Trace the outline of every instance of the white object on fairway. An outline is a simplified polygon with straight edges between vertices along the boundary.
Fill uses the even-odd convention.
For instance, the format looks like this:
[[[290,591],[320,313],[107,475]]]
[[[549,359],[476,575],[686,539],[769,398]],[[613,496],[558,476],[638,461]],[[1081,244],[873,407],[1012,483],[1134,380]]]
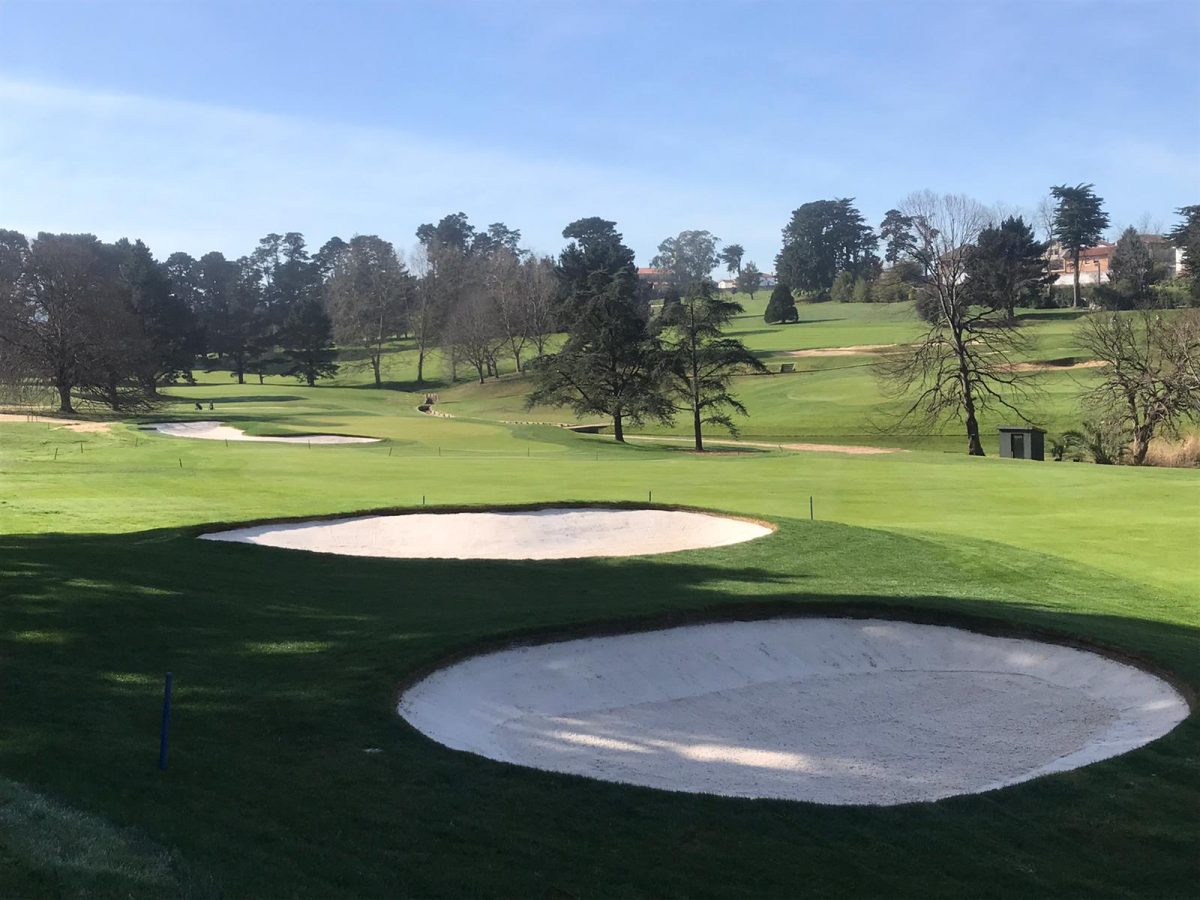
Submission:
[[[741,519],[685,511],[588,508],[456,513],[418,513],[256,526],[202,535],[207,540],[233,541],[354,556],[406,558],[487,559],[554,559],[645,555],[734,544],[770,534],[770,527]]]
[[[377,438],[325,434],[285,436],[259,436],[247,434],[240,429],[215,421],[194,421],[190,422],[160,423],[149,424],[145,426],[168,436],[210,440],[311,444],[350,444],[379,442]]]
[[[1042,642],[986,636],[956,628],[877,620],[818,618],[712,624],[522,647],[471,658],[435,672],[403,692],[397,712],[416,728],[448,747],[519,765],[668,790],[837,804],[891,805],[980,792],[1075,768],[1134,749],[1170,732],[1190,712],[1186,702],[1166,681],[1139,669],[1090,652]]]

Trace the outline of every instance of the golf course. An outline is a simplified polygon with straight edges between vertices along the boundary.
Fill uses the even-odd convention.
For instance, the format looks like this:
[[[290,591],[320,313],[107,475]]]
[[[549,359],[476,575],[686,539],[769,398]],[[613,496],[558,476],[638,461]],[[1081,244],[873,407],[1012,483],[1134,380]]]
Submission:
[[[485,382],[455,381],[434,353],[418,386],[411,342],[395,341],[382,360],[382,388],[350,353],[336,377],[309,388],[281,375],[237,381],[221,368],[164,388],[162,405],[134,416],[80,413],[70,420],[10,407],[0,429],[0,895],[16,897],[680,897],[847,896],[863,889],[888,897],[1192,897],[1200,876],[1200,554],[1200,482],[1196,470],[997,458],[997,416],[980,418],[987,457],[970,457],[955,423],[933,434],[894,428],[901,402],[882,393],[872,367],[882,349],[915,340],[922,327],[909,304],[801,304],[797,324],[765,326],[761,293],[729,327],[771,374],[738,376],[731,391],[749,408],[737,443],[713,429],[707,453],[692,453],[687,425],[628,427],[628,442],[559,426],[589,423],[556,406],[526,406],[528,378],[507,368]],[[516,646],[691,625],[809,617],[891,620],[1081,649],[1155,675],[1188,705],[1177,724],[1143,746],[1071,770],[929,802],[839,803],[675,791],[498,761],[433,740],[396,710],[403,692],[448,664]],[[767,526],[723,544],[663,553],[542,558],[384,558],[197,539],[208,532],[371,514],[587,509],[707,511]],[[1033,399],[1028,414],[1053,436],[1080,424],[1079,397],[1095,374],[1075,336],[1084,310],[1020,311]],[[168,764],[159,768],[164,673],[174,676]],[[229,427],[202,440],[148,426],[192,421]],[[374,442],[325,444],[311,435],[375,438]],[[1006,736],[978,734],[980,754]]]

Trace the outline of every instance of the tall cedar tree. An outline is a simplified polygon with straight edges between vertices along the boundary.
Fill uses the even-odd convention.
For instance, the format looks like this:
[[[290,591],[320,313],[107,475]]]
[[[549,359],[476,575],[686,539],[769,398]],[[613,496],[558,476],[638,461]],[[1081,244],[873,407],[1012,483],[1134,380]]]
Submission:
[[[827,294],[839,272],[848,271],[855,275],[866,273],[878,239],[853,204],[853,197],[809,202],[796,209],[783,232],[783,246],[775,261],[779,278],[798,290]]]
[[[1103,200],[1094,193],[1093,184],[1080,184],[1075,186],[1059,185],[1051,188],[1051,195],[1056,203],[1053,221],[1053,234],[1071,260],[1074,269],[1073,286],[1073,306],[1078,307],[1080,300],[1080,280],[1079,259],[1082,250],[1096,245],[1109,225],[1109,216],[1102,210]]]
[[[1179,208],[1176,213],[1184,219],[1168,233],[1173,244],[1183,251],[1185,271],[1183,275],[1189,283],[1191,295],[1195,299],[1200,300],[1200,205],[1190,205]]]
[[[916,285],[929,327],[920,339],[881,358],[876,371],[889,393],[896,398],[911,398],[898,424],[915,417],[930,428],[951,417],[964,422],[970,456],[984,456],[977,413],[992,406],[1006,409],[1024,421],[1029,421],[1013,404],[1023,394],[1023,384],[1012,362],[1012,354],[1024,348],[1020,330],[1012,327],[1001,312],[971,302],[966,273],[970,251],[987,222],[988,211],[969,197],[921,192],[908,197],[902,211],[913,220],[913,239],[907,256],[922,272]]]
[[[884,258],[889,265],[894,267],[898,262],[908,254],[911,249],[913,221],[898,210],[892,209],[887,211],[879,229],[879,235],[885,246]]]
[[[633,252],[623,244],[614,222],[594,217],[575,221],[562,232],[570,242],[560,255],[557,271],[562,292],[558,319],[569,335],[560,352],[543,356],[530,366],[535,384],[526,404],[531,407],[539,403],[570,407],[577,415],[597,414],[611,417],[616,441],[624,442],[624,421],[640,424],[648,419],[670,422],[674,411],[667,393],[660,352],[648,329],[649,305],[639,298]]]
[[[139,240],[131,243],[125,238],[116,243],[121,278],[128,292],[132,308],[141,326],[143,351],[134,361],[142,387],[149,396],[155,396],[160,382],[190,372],[194,358],[200,348],[198,323],[192,310],[183,297],[176,294],[165,266],[156,261],[144,243]]]
[[[755,293],[762,288],[763,276],[754,261],[748,261],[740,270],[736,280],[736,288],[739,292],[748,294],[753,302]]]
[[[1009,216],[998,225],[990,225],[982,230],[967,257],[966,273],[971,301],[1002,311],[1010,322],[1014,319],[1016,307],[1034,303],[1052,279],[1045,257],[1047,245],[1036,240],[1032,228],[1020,217]]]
[[[280,331],[280,341],[283,357],[291,365],[284,371],[312,387],[319,378],[328,377],[336,373],[339,367],[333,360],[336,354],[332,346],[332,323],[320,300],[314,295],[299,300],[292,305]]]
[[[704,424],[720,425],[736,436],[737,430],[731,414],[748,415],[744,405],[729,392],[729,385],[735,375],[747,373],[766,374],[766,368],[739,340],[723,336],[723,329],[737,315],[744,311],[741,304],[721,297],[710,280],[697,285],[676,304],[664,310],[660,320],[662,348],[669,380],[678,410],[692,413],[695,451],[704,451],[702,432]]]
[[[781,282],[775,286],[770,297],[764,313],[764,321],[768,324],[793,323],[798,322],[798,313],[791,287]]]

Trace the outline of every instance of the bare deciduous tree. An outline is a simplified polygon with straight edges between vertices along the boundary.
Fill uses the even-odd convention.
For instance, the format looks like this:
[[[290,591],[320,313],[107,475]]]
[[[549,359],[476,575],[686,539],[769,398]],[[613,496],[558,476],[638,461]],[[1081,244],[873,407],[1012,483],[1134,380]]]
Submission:
[[[1179,425],[1186,420],[1195,421],[1200,415],[1200,312],[1189,310],[1178,314],[1165,316],[1147,310],[1139,314],[1105,314],[1090,316],[1080,326],[1080,342],[1093,356],[1107,364],[1099,370],[1098,381],[1088,392],[1085,402],[1105,414],[1118,417],[1127,429],[1131,440],[1130,460],[1135,465],[1144,464],[1151,439],[1159,433],[1177,434]]]
[[[523,262],[521,294],[524,310],[524,319],[528,340],[533,343],[538,357],[544,356],[549,337],[556,329],[555,306],[558,290],[558,283],[554,270],[554,261],[549,258],[532,257]]]
[[[974,241],[992,217],[989,209],[963,195],[940,195],[924,190],[909,196],[900,210],[913,221],[912,240],[905,254],[922,272],[917,282],[918,304],[930,326],[918,341],[883,357],[876,370],[889,394],[908,400],[900,424],[915,417],[929,426],[954,418],[965,425],[969,455],[984,456],[977,413],[992,406],[1007,409],[1023,421],[1029,421],[1013,403],[1027,390],[1011,359],[1024,344],[1019,331],[1006,322],[1002,311],[970,304],[967,286],[967,260]]]
[[[429,352],[436,347],[446,318],[446,312],[454,295],[454,285],[457,279],[456,273],[461,264],[461,254],[452,248],[418,245],[414,250],[411,257],[413,274],[417,277],[417,285],[409,304],[407,325],[417,349],[417,386],[424,385],[424,369]]]
[[[447,352],[454,360],[469,363],[476,371],[481,385],[488,374],[496,374],[495,358],[499,349],[507,340],[500,323],[494,296],[489,293],[485,285],[480,282],[468,285],[455,304],[449,315],[443,337],[443,344]]]
[[[493,302],[495,321],[518,372],[522,372],[522,353],[530,338],[523,292],[522,264],[517,254],[506,248],[498,248],[486,260],[483,266],[486,291]]]

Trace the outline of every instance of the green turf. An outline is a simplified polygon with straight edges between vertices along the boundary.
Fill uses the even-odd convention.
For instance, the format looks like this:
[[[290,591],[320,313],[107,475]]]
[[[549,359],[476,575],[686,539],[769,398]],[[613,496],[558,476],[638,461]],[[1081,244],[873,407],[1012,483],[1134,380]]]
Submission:
[[[924,330],[910,304],[857,304],[815,303],[799,305],[800,323],[769,327],[760,318],[766,297],[760,293],[753,301],[739,294],[747,310],[729,329],[766,362],[773,375],[736,378],[733,391],[745,403],[750,415],[736,420],[742,437],[749,440],[812,441],[957,451],[966,447],[961,424],[952,420],[933,426],[918,420],[904,421],[905,400],[886,396],[874,370],[879,354],[866,351],[850,356],[792,357],[787,351],[898,344],[913,340]],[[489,379],[483,386],[462,371],[457,385],[439,381],[440,409],[455,415],[495,420],[564,423],[579,421],[569,409],[524,406],[529,384],[504,364],[501,379]],[[1013,399],[1019,409],[1053,436],[1078,427],[1085,414],[1080,403],[1081,394],[1096,378],[1094,371],[1061,369],[1021,374],[1026,396]],[[1083,312],[1070,310],[1020,311],[1017,326],[1029,345],[1013,361],[1060,365],[1087,359],[1075,333]],[[980,420],[987,444],[995,451],[997,426],[1017,423],[1013,412],[999,408],[982,410]],[[638,429],[649,434],[687,436],[688,418],[682,415],[673,426],[650,423]],[[390,357],[390,366],[408,376],[413,354],[401,344]],[[782,363],[790,363],[796,371],[781,375]],[[588,421],[601,421],[603,417],[585,416]]]
[[[0,423],[0,702],[0,895],[25,897],[770,896],[1189,896],[1200,877],[1200,722],[1195,715],[1159,743],[1111,761],[980,796],[880,810],[670,794],[520,769],[445,750],[409,729],[393,712],[403,680],[447,655],[520,635],[651,617],[806,610],[830,603],[899,614],[1012,625],[1101,644],[1174,674],[1189,691],[1200,689],[1200,479],[1195,472],[967,458],[925,438],[913,452],[876,456],[760,451],[702,457],[665,445],[616,446],[609,438],[496,421],[520,410],[521,380],[441,389],[444,407],[470,417],[438,420],[415,411],[423,394],[363,387],[368,374],[343,372],[340,385],[310,389],[279,380],[239,387],[220,372],[169,392],[177,400],[154,418],[218,418],[259,434],[330,432],[382,436],[382,444],[340,447],[203,442],[149,434],[123,423],[104,434],[76,434],[48,424]],[[772,537],[734,547],[640,559],[512,563],[355,559],[195,541],[194,525],[398,506],[652,500],[763,516],[781,525]],[[780,423],[793,414],[829,435],[873,406],[865,382],[821,368],[812,374],[746,381],[764,421]],[[161,674],[169,669],[178,679],[171,769],[155,771]],[[1051,316],[1033,326],[1047,350],[1071,356],[1071,330]],[[405,381],[408,350],[388,355],[392,382]],[[863,321],[853,333],[818,347],[873,342]]]

